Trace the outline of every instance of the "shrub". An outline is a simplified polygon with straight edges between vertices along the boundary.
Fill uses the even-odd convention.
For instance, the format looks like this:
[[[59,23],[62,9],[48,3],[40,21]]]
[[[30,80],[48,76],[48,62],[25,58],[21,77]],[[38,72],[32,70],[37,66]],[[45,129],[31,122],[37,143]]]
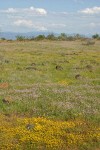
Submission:
[[[30,40],[34,40],[36,38],[33,36],[28,39]]]
[[[6,40],[6,38],[2,37],[1,40]]]
[[[65,33],[61,33],[59,37],[58,35],[58,40],[66,40],[67,39],[67,35]]]
[[[34,39],[37,40],[44,40],[45,39],[45,35],[39,35]]]
[[[46,39],[51,40],[56,40],[56,38],[54,34],[52,33],[50,34],[46,37]]]
[[[95,44],[95,41],[91,39],[87,39],[84,43],[81,44],[84,45],[88,45],[86,46],[93,45]]]
[[[96,39],[100,38],[99,34],[96,34],[91,37],[94,39]]]
[[[22,41],[26,39],[24,36],[18,36],[20,35],[16,36],[16,38],[18,41]]]

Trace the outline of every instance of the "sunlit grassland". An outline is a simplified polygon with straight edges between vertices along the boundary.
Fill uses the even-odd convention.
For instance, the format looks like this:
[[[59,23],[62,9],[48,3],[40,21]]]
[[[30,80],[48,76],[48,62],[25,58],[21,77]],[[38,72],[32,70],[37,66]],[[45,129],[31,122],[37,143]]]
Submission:
[[[75,149],[89,149],[98,150],[99,146],[99,138],[100,104],[100,41],[96,41],[95,45],[82,45],[82,41],[32,41],[20,42],[16,41],[8,42],[0,42],[0,112],[1,116],[0,121],[0,134],[1,140],[4,140],[3,145],[0,140],[0,146],[3,150],[7,149],[27,150],[44,149],[48,150],[49,149],[66,149],[70,150]],[[62,124],[66,124],[71,121],[75,126],[71,129],[67,129],[67,125],[63,126]],[[26,128],[27,124],[32,127],[32,131]],[[35,129],[39,125],[40,127],[37,132]],[[35,119],[39,120],[40,119],[36,125]],[[76,126],[77,122],[81,122],[81,124],[77,125]],[[25,119],[28,120],[26,124],[24,121]],[[58,127],[57,131],[54,126]],[[46,128],[49,128],[47,133]],[[12,131],[15,132],[14,134],[10,132]],[[23,139],[26,134],[26,139]],[[16,121],[19,119],[20,123]],[[58,125],[60,121],[61,126]],[[46,143],[45,137],[48,141]],[[11,137],[7,136],[11,134]],[[17,128],[19,129],[17,132]]]

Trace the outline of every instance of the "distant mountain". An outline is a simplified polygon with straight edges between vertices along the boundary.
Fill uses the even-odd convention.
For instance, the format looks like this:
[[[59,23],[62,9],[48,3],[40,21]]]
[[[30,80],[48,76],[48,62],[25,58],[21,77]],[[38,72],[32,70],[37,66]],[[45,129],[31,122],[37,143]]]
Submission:
[[[0,32],[0,38],[10,39],[15,40],[16,38],[16,36],[20,36],[31,37],[35,37],[41,34],[45,35],[46,36],[51,33],[47,32],[30,32],[24,33],[10,32]],[[55,35],[57,35],[56,33]]]
[[[25,33],[13,32],[0,32],[0,38],[4,38],[10,40],[8,39],[15,40],[16,38],[16,36],[24,36],[29,38],[30,37],[35,37],[39,35],[43,35],[48,36],[46,35],[51,34],[51,32],[29,32]],[[89,37],[89,38],[93,36],[90,34],[86,34],[88,35],[84,35],[82,36]],[[55,33],[53,33],[55,36],[59,36],[61,34]],[[70,36],[74,36],[75,34],[76,33],[70,34],[69,34],[65,33]]]
[[[6,32],[0,32],[0,38],[13,39],[15,39],[17,34],[18,33]]]

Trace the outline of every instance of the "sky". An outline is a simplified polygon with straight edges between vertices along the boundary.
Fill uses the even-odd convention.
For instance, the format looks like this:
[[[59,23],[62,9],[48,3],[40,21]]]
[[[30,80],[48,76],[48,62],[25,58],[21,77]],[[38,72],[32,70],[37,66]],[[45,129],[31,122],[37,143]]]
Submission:
[[[100,0],[0,0],[0,32],[26,32],[43,32],[62,33],[66,33],[71,34],[75,33],[84,34],[96,34],[96,33],[100,34]]]

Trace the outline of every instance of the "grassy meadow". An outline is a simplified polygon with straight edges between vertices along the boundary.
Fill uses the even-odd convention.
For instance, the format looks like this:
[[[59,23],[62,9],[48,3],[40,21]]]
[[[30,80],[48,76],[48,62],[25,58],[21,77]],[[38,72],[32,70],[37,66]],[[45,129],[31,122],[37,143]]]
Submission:
[[[61,150],[99,150],[100,148],[99,142],[100,138],[100,128],[99,124],[100,120],[100,41],[96,41],[94,45],[83,45],[81,40],[73,41],[52,41],[46,40],[48,41],[0,41],[0,149],[3,150]]]

